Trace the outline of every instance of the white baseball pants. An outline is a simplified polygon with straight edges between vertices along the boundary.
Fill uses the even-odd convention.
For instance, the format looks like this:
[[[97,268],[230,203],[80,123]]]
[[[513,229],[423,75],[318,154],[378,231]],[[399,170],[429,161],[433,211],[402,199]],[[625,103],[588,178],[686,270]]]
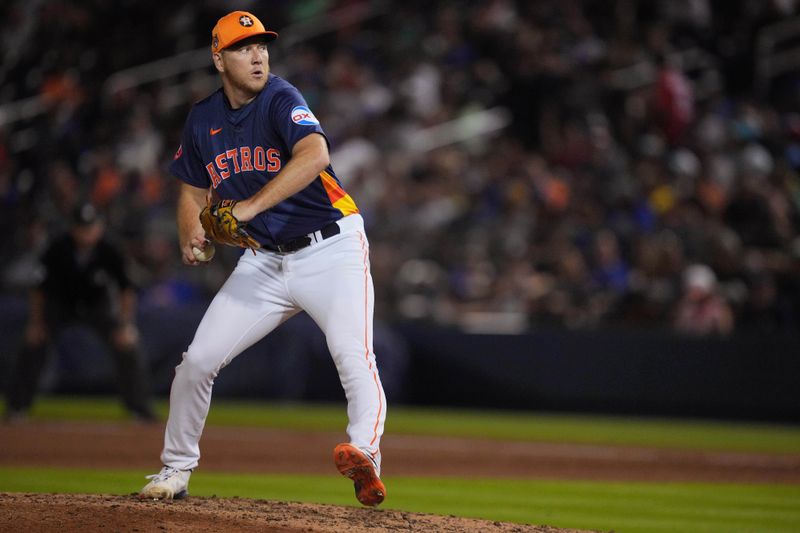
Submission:
[[[371,454],[380,467],[379,446],[386,414],[386,402],[373,351],[373,321],[374,293],[369,262],[369,247],[360,215],[354,214],[337,221],[342,232],[325,240],[312,237],[312,245],[293,253],[281,254],[259,250],[256,254],[244,252],[232,273],[210,304],[175,374],[170,395],[170,408],[161,460],[164,465],[183,470],[196,468],[200,457],[199,443],[211,401],[213,383],[220,370],[243,351],[261,339],[283,322],[301,310],[305,310],[324,332],[346,396],[349,422],[347,432],[352,444]]]

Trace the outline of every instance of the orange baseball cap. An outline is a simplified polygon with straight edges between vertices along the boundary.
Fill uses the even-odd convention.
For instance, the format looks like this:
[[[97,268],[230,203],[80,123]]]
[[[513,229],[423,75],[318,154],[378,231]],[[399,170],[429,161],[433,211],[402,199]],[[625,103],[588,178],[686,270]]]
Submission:
[[[261,35],[265,36],[267,41],[274,41],[278,36],[277,32],[266,30],[261,21],[251,13],[244,11],[234,11],[219,19],[212,31],[212,39],[211,52],[218,52],[244,39],[255,36]]]

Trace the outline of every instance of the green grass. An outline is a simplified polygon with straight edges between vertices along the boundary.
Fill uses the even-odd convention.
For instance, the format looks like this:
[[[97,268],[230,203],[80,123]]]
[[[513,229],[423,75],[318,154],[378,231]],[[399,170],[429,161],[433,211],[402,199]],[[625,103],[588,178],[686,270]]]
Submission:
[[[441,478],[437,480],[388,476],[386,480],[389,493],[385,508],[399,510],[568,527],[633,533],[684,532],[797,532],[800,528],[800,487],[787,485],[748,485],[665,483],[641,483]],[[338,476],[237,475],[198,472],[192,477],[191,492],[196,496],[241,497],[348,505],[356,505],[350,485]],[[35,492],[128,494],[139,488],[148,472],[13,468],[0,468],[0,491]]]
[[[526,523],[622,532],[800,532],[800,486],[679,483],[644,483],[519,480],[387,477],[389,493],[385,508]],[[595,444],[653,446],[689,449],[800,454],[800,427],[787,425],[482,411],[421,409],[389,406],[386,434],[415,434]],[[192,494],[199,496],[240,497],[355,505],[351,487],[338,476],[234,475],[199,471],[192,477]],[[343,431],[346,423],[345,405],[291,405],[248,402],[214,401],[209,417],[209,425],[250,426],[303,430]],[[48,469],[0,467],[0,491],[100,493],[127,494],[140,488],[149,472]],[[51,397],[38,400],[32,416],[41,420],[123,420],[127,416],[116,399]],[[157,406],[162,416],[166,416],[167,406],[164,401]]]
[[[515,412],[427,409],[389,406],[386,433],[473,437],[595,444],[650,446],[706,450],[778,453],[800,453],[800,427],[787,425],[600,416],[540,414]],[[252,402],[214,401],[208,419],[208,425],[251,426],[305,430],[342,431],[346,424],[344,405],[270,404]],[[82,420],[121,420],[126,414],[115,399],[48,397],[37,402],[33,414],[37,419]],[[167,407],[163,401],[158,407],[160,413],[166,417]]]

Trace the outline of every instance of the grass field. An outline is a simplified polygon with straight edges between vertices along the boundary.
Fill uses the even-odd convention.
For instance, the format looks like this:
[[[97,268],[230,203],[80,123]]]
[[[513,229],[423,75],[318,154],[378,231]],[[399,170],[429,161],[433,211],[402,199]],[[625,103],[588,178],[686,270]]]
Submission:
[[[680,483],[604,482],[591,481],[427,478],[389,477],[385,479],[392,490],[389,508],[410,511],[619,532],[785,532],[800,531],[800,485],[755,485]],[[429,410],[396,408],[390,412],[386,432],[411,434],[477,436],[490,438],[608,444],[649,445],[748,452],[800,453],[800,428],[792,426],[620,418]],[[350,494],[341,494],[341,480],[333,476],[235,475],[198,471],[192,479],[192,494],[199,496],[232,496],[351,505],[355,504]],[[0,467],[0,491],[25,492],[127,493],[149,472],[48,469]],[[345,421],[342,406],[282,406],[247,403],[215,402],[208,424],[340,431]],[[57,398],[40,401],[33,416],[42,419],[85,420],[117,420],[125,416],[114,400]]]
[[[778,453],[800,453],[800,427],[789,425],[691,420],[575,415],[561,415],[518,412],[391,407],[386,424],[386,433],[490,438],[494,439],[511,440],[666,447],[703,450]],[[346,415],[342,405],[320,404],[267,404],[254,402],[214,401],[207,423],[213,425],[328,431],[340,431],[346,424]],[[103,421],[124,420],[127,416],[118,402],[107,398],[42,398],[36,404],[32,415],[35,420],[94,420]],[[162,418],[167,416],[167,404],[162,402],[156,406]]]

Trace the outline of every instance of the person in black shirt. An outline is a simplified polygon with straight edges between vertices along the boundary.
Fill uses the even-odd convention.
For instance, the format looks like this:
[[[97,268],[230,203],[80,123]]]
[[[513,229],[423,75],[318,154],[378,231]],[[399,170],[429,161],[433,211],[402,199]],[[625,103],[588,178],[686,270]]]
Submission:
[[[135,323],[136,293],[126,272],[123,256],[104,236],[104,223],[92,204],[84,204],[75,210],[70,231],[54,240],[45,251],[41,261],[45,271],[43,282],[30,294],[29,315],[22,348],[18,356],[7,391],[7,419],[19,418],[25,414],[32,405],[40,375],[45,365],[50,344],[57,339],[62,329],[67,325],[78,324],[89,326],[106,342],[114,355],[121,393],[126,408],[139,420],[155,421],[145,361],[139,347],[138,332]]]

